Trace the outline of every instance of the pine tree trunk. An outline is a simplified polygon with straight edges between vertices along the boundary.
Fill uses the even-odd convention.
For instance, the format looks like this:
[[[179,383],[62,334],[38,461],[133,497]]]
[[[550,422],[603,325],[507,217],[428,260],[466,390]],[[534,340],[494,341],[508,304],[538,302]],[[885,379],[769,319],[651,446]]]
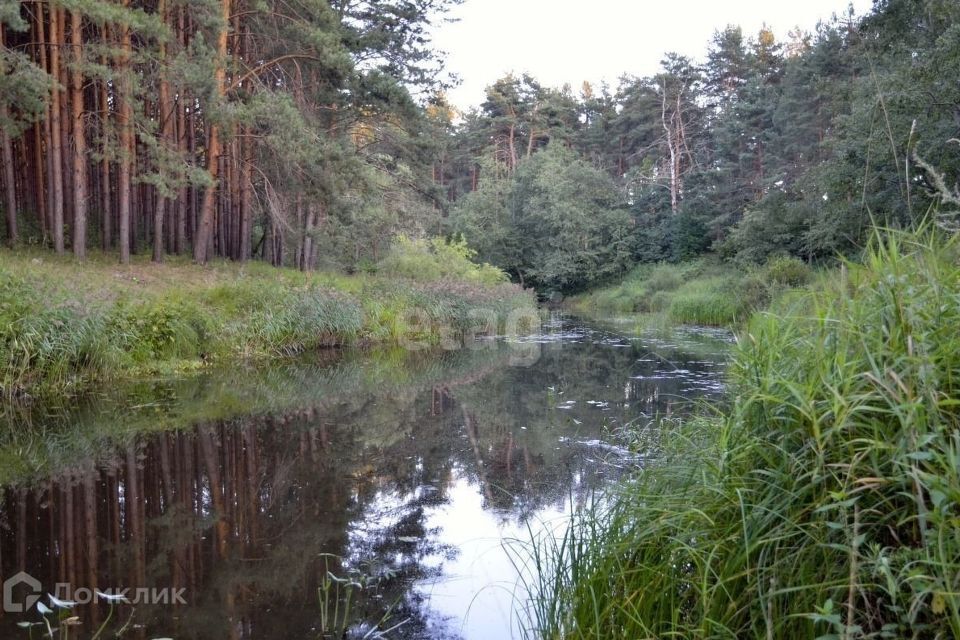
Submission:
[[[175,251],[179,256],[186,250],[186,235],[187,219],[189,215],[189,205],[188,201],[189,191],[186,186],[182,186],[179,191],[177,202],[175,242],[174,243]],[[181,93],[177,106],[177,126],[178,148],[181,157],[188,157],[188,151],[186,125],[185,101]]]
[[[67,55],[71,48],[68,40],[66,31],[68,23],[66,10],[61,6],[58,10],[58,19],[61,50],[59,76],[59,84],[62,89],[59,93],[60,101],[61,125],[61,153],[63,184],[63,206],[64,242],[69,238],[68,230],[72,227],[73,197],[73,161],[71,135],[72,121],[70,103],[70,87],[71,83],[68,65],[72,56]]]
[[[3,181],[5,192],[4,206],[6,211],[7,239],[10,246],[14,246],[18,241],[17,218],[17,208],[16,189],[11,138],[6,130],[0,129],[0,152],[2,152],[3,174]],[[0,108],[0,122],[6,121],[8,113],[5,101]],[[3,28],[0,24],[0,50],[5,47]],[[5,71],[0,67],[0,72]]]
[[[252,228],[252,202],[251,165],[253,161],[252,144],[248,138],[249,130],[245,126],[241,131],[241,159],[242,163],[240,174],[240,213],[241,217],[240,232],[240,261],[246,261],[251,258]]]
[[[120,262],[127,265],[130,260],[131,193],[132,165],[134,153],[132,91],[129,65],[131,49],[131,37],[129,25],[121,25],[120,79],[119,104],[120,149],[118,185],[118,224],[120,255]],[[129,0],[122,0],[122,4],[125,8],[129,6]]]
[[[47,209],[45,167],[43,148],[43,132],[41,123],[34,123],[33,129],[34,141],[34,181],[33,188],[37,203],[37,215],[43,238],[47,238],[47,225],[48,213]]]
[[[59,254],[64,253],[64,186],[63,173],[60,86],[54,85],[50,107],[50,134],[51,176],[53,193],[52,210],[52,233],[55,251]],[[49,10],[50,16],[49,24],[50,35],[49,39],[50,51],[50,74],[56,84],[60,75],[60,51],[62,43],[59,22],[59,9],[51,6]]]
[[[101,246],[104,251],[109,250],[112,245],[112,239],[113,215],[111,191],[111,176],[109,154],[108,124],[111,116],[108,95],[107,82],[103,79],[99,84],[99,103],[100,117],[102,124],[101,132],[102,138],[102,146],[101,151],[103,156],[100,163],[101,233]],[[109,41],[108,27],[104,25],[102,36],[104,44]],[[101,62],[106,67],[106,57],[102,56]]]
[[[79,259],[84,259],[86,255],[87,209],[87,163],[86,132],[84,114],[83,74],[81,70],[82,54],[82,16],[76,11],[71,11],[71,42],[73,53],[74,68],[72,72],[71,101],[73,129],[73,200],[74,210],[73,233],[73,253]]]
[[[6,217],[7,239],[10,246],[14,246],[18,241],[17,216],[17,205],[12,147],[10,138],[5,131],[0,131],[0,147],[2,147],[2,155],[5,195],[4,204],[6,211]],[[0,112],[0,121],[7,117],[5,106]]]
[[[50,102],[45,102],[42,123],[37,124],[40,129],[38,147],[38,153],[42,154],[42,161],[45,167],[45,178],[44,182],[47,206],[46,215],[42,225],[43,233],[43,242],[45,246],[50,238],[53,219],[53,209],[56,207],[53,182],[53,169],[51,145],[52,135],[51,114],[52,112]],[[44,3],[38,0],[35,10],[36,20],[36,37],[41,69],[49,70],[48,61],[47,40],[44,13]]]
[[[678,196],[678,153],[675,145],[674,124],[675,113],[668,121],[667,114],[667,101],[666,88],[664,85],[662,100],[662,125],[666,134],[666,138],[670,160],[670,168],[669,175],[670,181],[671,209],[673,214],[677,214],[679,205]]]
[[[311,261],[313,254],[314,209],[313,204],[307,203],[305,211],[305,227],[302,254],[302,271],[311,271],[313,267]]]
[[[173,133],[172,131],[174,106],[170,97],[170,89],[165,70],[161,70],[159,84],[159,101],[157,109],[160,121],[161,135],[161,145],[166,146],[172,144]],[[164,245],[164,221],[169,203],[168,199],[160,192],[157,196],[153,225],[153,261],[159,263],[163,261]],[[166,24],[167,20],[166,0],[159,0],[157,10],[161,20]],[[168,64],[166,43],[160,42],[160,63],[163,68]]]
[[[204,117],[208,119],[208,142],[206,150],[206,168],[211,180],[211,185],[205,189],[202,202],[194,245],[194,261],[203,265],[209,260],[208,245],[210,241],[216,205],[217,184],[221,152],[220,128],[215,118],[206,113]],[[217,57],[214,78],[218,98],[222,99],[225,95],[225,67],[227,56],[228,29],[230,22],[230,0],[221,0],[222,20],[217,40]]]
[[[175,252],[180,256],[186,249],[186,232],[189,210],[188,198],[190,191],[186,186],[182,186],[179,191],[177,199],[174,246]],[[177,91],[177,117],[176,124],[177,146],[180,156],[186,158],[188,154],[186,109],[190,102],[181,85]],[[182,6],[177,10],[176,39],[181,51],[187,48],[186,22],[186,8]],[[189,156],[191,165],[195,159]]]

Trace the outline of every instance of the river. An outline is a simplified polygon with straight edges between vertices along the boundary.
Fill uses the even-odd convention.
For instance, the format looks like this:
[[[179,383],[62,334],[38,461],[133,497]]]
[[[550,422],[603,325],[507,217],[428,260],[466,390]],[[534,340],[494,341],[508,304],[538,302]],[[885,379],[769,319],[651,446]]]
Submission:
[[[126,625],[124,637],[194,639],[374,638],[376,624],[391,638],[457,638],[487,640],[517,637],[525,593],[516,573],[531,534],[561,527],[574,507],[640,466],[653,451],[627,450],[623,434],[630,428],[656,433],[658,420],[681,418],[699,401],[719,401],[731,336],[721,331],[679,328],[666,337],[631,337],[625,326],[554,316],[534,335],[514,340],[490,339],[453,351],[362,350],[324,353],[276,365],[214,368],[191,376],[114,384],[89,396],[56,404],[3,407],[0,452],[0,572],[5,580],[22,571],[8,590],[0,628],[1,637],[39,637],[46,627],[18,628],[17,624],[42,620],[35,607],[17,613],[36,590],[81,601],[62,616],[77,616],[71,638],[91,638],[109,614],[111,633]],[[136,605],[84,604],[94,589],[135,597],[137,587],[149,587]]]

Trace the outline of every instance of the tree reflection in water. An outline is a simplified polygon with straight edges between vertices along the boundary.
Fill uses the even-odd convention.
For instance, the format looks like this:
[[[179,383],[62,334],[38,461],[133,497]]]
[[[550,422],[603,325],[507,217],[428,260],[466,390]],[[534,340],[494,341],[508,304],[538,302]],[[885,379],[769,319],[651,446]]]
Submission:
[[[528,519],[561,513],[619,475],[626,464],[600,464],[612,449],[598,446],[625,423],[684,411],[692,399],[718,396],[726,343],[722,338],[692,334],[671,343],[631,342],[580,323],[566,324],[544,340],[536,361],[512,367],[510,345],[431,354],[349,353],[275,367],[211,371],[194,378],[131,384],[64,406],[4,407],[5,435],[0,447],[3,488],[0,535],[0,572],[5,578],[23,569],[41,580],[49,592],[57,582],[85,588],[168,587],[185,589],[186,605],[137,605],[134,637],[217,638],[308,638],[322,635],[318,593],[327,574],[364,580],[365,587],[352,592],[349,616],[357,632],[388,618],[387,627],[404,622],[390,637],[490,637],[510,622],[492,621],[488,612],[461,620],[488,573],[463,577],[483,566],[498,573],[506,566],[498,536],[522,531]],[[105,604],[80,606],[81,637],[89,636],[108,611]],[[480,605],[508,611],[512,604],[508,588],[487,593]],[[14,625],[34,614],[0,619],[4,637],[23,635]],[[494,545],[471,544],[486,526]]]

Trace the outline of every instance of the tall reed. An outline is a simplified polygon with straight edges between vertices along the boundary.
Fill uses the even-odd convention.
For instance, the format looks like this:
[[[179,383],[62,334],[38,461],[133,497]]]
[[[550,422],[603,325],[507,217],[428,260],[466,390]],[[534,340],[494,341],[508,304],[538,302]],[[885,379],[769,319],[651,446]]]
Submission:
[[[834,280],[822,282],[813,290],[788,297],[772,313],[755,316],[745,332],[731,368],[732,408],[726,418],[687,425],[683,440],[621,490],[578,515],[563,539],[543,538],[534,550],[540,577],[531,577],[534,596],[529,613],[530,636],[547,638],[960,638],[960,428],[960,243],[929,233],[878,232],[861,265],[847,263]]]

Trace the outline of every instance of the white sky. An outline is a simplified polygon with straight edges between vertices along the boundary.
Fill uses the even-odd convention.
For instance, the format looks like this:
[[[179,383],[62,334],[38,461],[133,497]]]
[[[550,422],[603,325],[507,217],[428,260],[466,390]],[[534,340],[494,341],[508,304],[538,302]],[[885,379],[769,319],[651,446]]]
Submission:
[[[451,13],[459,22],[439,26],[433,35],[437,48],[446,52],[446,70],[459,74],[463,84],[449,93],[450,102],[464,110],[483,101],[485,87],[508,72],[529,72],[545,85],[559,87],[569,82],[577,93],[584,79],[596,84],[605,79],[614,87],[621,74],[644,76],[655,73],[665,52],[674,51],[701,60],[714,31],[728,24],[740,24],[747,35],[755,35],[764,22],[772,27],[778,39],[786,40],[788,31],[797,26],[811,31],[819,19],[845,12],[848,0],[467,0]],[[851,0],[858,15],[872,7],[872,0]]]

